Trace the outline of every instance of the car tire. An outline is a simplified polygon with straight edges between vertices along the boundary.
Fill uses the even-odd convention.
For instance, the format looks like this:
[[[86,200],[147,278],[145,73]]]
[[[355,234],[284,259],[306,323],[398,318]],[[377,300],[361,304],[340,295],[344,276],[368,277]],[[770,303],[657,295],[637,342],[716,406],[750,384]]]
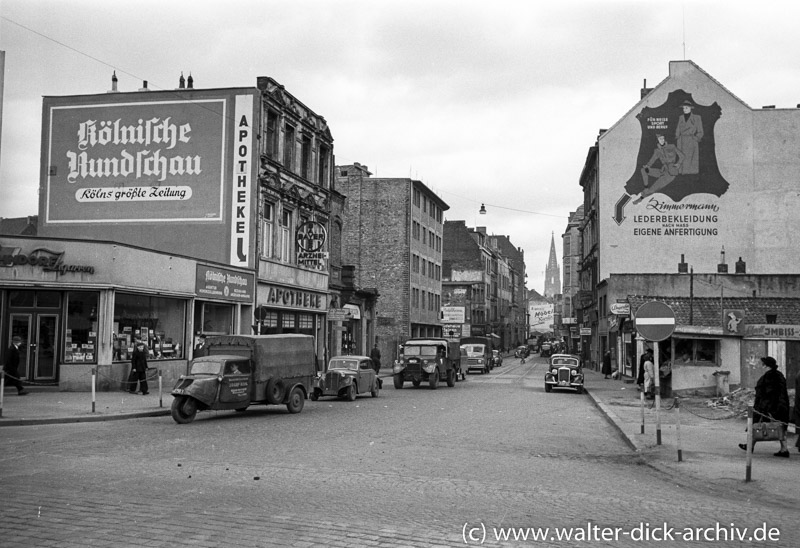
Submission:
[[[545,387],[545,392],[550,393],[552,388],[550,384],[545,384],[544,389]]]
[[[304,401],[305,399],[304,394],[300,387],[296,386],[290,391],[288,398],[286,406],[288,411],[293,414],[300,413],[304,406]]]
[[[454,387],[456,383],[456,372],[454,369],[450,369],[447,373],[447,386],[450,387]]]
[[[235,409],[236,412],[241,413],[245,412],[248,408],[246,405],[245,407],[243,407]]]
[[[187,424],[193,421],[197,412],[197,402],[192,398],[184,396],[174,398],[171,408],[171,414],[176,423],[181,424]]]
[[[435,369],[433,373],[429,375],[429,386],[431,390],[433,390],[437,389],[439,383],[440,377],[439,368]]]
[[[351,384],[348,388],[346,394],[346,399],[351,402],[355,401],[357,396],[357,388],[355,384]]]
[[[397,389],[402,389],[404,384],[404,380],[402,376],[402,374],[394,374],[393,377],[394,388]]]
[[[378,397],[380,388],[379,383],[379,379],[377,378],[376,377],[373,387],[371,391],[371,396],[374,398]]]
[[[285,386],[283,380],[278,377],[272,377],[268,382],[266,388],[266,398],[269,404],[281,404],[284,398]]]
[[[310,395],[310,399],[313,401],[318,401],[319,397],[319,395],[317,391],[315,390],[314,389]]]
[[[580,386],[576,389],[578,394],[583,394],[584,390],[583,386]]]

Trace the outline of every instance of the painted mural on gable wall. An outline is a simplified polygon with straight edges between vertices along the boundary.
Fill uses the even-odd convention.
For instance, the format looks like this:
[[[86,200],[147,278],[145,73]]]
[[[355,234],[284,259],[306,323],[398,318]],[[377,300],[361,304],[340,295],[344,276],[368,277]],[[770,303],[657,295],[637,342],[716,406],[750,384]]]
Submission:
[[[680,89],[670,93],[664,103],[655,107],[644,107],[637,116],[641,127],[641,139],[635,169],[625,184],[623,193],[615,204],[614,219],[618,226],[626,222],[625,209],[629,202],[635,205],[645,201],[646,215],[636,215],[634,232],[645,230],[645,235],[682,236],[717,235],[717,204],[706,200],[701,202],[690,199],[697,195],[721,197],[730,186],[720,172],[717,162],[714,128],[721,115],[721,107],[716,103],[703,105],[696,102],[690,93]]]

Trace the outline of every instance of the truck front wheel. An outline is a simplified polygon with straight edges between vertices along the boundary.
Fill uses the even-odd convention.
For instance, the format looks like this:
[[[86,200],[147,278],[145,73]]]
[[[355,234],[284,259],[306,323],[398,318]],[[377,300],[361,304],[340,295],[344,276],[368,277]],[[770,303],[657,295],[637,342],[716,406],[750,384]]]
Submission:
[[[177,424],[187,424],[193,421],[197,412],[197,406],[196,402],[193,398],[182,396],[174,398],[171,408],[171,415]]]
[[[439,368],[435,369],[433,373],[429,375],[429,385],[430,389],[434,390],[438,387],[440,374],[438,369]]]
[[[397,389],[402,389],[404,384],[404,380],[402,374],[396,374],[394,375],[393,376],[393,380],[394,388]]]

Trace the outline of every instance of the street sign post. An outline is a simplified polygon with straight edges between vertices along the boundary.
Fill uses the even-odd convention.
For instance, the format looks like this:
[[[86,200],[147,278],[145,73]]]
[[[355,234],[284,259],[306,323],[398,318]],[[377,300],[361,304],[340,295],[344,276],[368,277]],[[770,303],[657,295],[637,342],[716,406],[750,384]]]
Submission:
[[[658,301],[651,301],[641,305],[637,310],[634,322],[639,335],[648,340],[654,342],[654,373],[656,420],[656,431],[657,445],[661,445],[660,400],[660,355],[658,342],[669,338],[674,332],[676,321],[674,311],[665,303]]]

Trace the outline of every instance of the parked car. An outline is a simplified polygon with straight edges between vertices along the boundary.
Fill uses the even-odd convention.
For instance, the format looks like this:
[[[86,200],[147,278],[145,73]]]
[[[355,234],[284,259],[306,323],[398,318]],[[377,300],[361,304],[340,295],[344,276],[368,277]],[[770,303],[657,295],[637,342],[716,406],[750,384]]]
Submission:
[[[553,388],[568,388],[576,390],[579,394],[583,393],[584,387],[584,377],[581,359],[577,356],[566,354],[555,354],[550,357],[548,370],[545,374],[545,391],[550,393]]]
[[[492,361],[493,367],[498,367],[502,366],[503,360],[499,350],[492,350]]]
[[[515,358],[527,358],[530,352],[529,347],[525,345],[521,345],[523,346],[518,346],[515,350]]]
[[[290,413],[301,413],[315,373],[316,363],[314,336],[298,334],[278,334],[274,335],[232,335],[209,337],[206,341],[206,355],[195,358],[189,365],[188,375],[181,375],[171,393],[174,397],[171,408],[171,415],[178,424],[191,423],[199,410],[233,410],[243,413],[251,404],[285,404]]]
[[[436,389],[440,381],[445,381],[449,387],[454,387],[460,372],[460,350],[458,344],[445,339],[431,338],[415,338],[406,341],[399,359],[395,363],[393,369],[393,380],[395,389],[402,389],[405,381],[411,381],[416,388],[424,381],[428,382],[431,389]]]
[[[380,383],[373,366],[371,358],[367,356],[348,356],[337,356],[330,360],[326,371],[321,373],[313,380],[310,397],[314,402],[320,397],[328,396],[343,397],[350,401],[354,401],[358,395],[370,393],[374,398],[379,396]]]

